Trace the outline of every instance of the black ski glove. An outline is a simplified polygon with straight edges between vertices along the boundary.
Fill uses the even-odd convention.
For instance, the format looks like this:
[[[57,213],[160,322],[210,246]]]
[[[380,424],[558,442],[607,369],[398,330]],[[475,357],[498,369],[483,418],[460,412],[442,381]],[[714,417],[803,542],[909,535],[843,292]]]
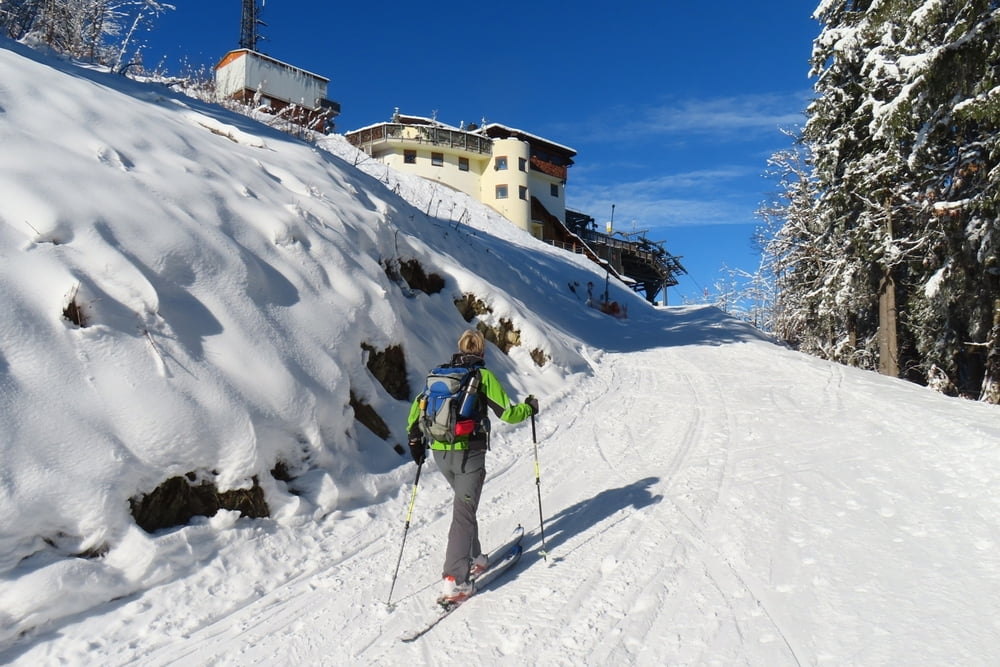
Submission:
[[[409,446],[411,455],[414,461],[418,466],[422,465],[426,457],[426,445],[423,438],[418,438],[409,440]]]
[[[524,402],[531,407],[532,411],[532,416],[539,414],[539,404],[537,398],[531,395],[529,395]]]

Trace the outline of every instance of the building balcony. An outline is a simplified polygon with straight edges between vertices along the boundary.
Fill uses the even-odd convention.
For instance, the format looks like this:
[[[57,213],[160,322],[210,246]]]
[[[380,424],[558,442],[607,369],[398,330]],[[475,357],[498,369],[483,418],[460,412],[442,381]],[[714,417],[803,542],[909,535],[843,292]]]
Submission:
[[[560,165],[533,155],[530,158],[530,164],[532,168],[536,170],[558,179],[564,184],[567,180],[567,166]]]
[[[352,144],[361,149],[371,153],[374,146],[381,144],[393,144],[400,145],[410,143],[418,145],[431,145],[451,148],[484,155],[492,155],[492,142],[490,138],[463,131],[437,127],[390,123],[384,123],[345,134],[345,138]]]

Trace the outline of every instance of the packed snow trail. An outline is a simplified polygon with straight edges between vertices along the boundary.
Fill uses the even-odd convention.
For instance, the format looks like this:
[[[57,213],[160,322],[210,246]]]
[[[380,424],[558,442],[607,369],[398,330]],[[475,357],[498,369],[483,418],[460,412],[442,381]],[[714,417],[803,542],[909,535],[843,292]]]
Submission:
[[[695,328],[650,329],[636,349],[588,354],[594,370],[559,401],[544,406],[537,423],[548,561],[541,560],[530,427],[497,427],[480,512],[485,542],[503,539],[518,522],[526,525],[525,553],[516,570],[412,645],[397,639],[432,611],[451,502],[450,490],[434,469],[423,476],[392,612],[385,605],[410,489],[403,484],[394,501],[338,514],[301,539],[315,540],[315,559],[293,576],[247,580],[225,569],[227,560],[251,548],[278,561],[286,534],[264,522],[240,522],[248,544],[227,546],[199,572],[66,626],[15,657],[24,665],[54,661],[157,665],[338,664],[504,664],[573,665],[750,664],[991,664],[1000,639],[993,609],[1000,586],[996,525],[1000,525],[1000,504],[991,487],[1000,474],[995,408],[942,397],[912,385],[808,358],[770,343],[711,309],[665,311],[664,322],[684,318]],[[210,614],[198,609],[231,576],[248,588],[242,601]],[[722,326],[726,339],[707,335]]]

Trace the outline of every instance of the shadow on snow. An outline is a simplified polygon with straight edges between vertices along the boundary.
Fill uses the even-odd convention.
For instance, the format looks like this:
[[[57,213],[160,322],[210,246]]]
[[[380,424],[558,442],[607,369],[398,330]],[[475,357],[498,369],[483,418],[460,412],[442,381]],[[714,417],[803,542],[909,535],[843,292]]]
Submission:
[[[657,477],[647,477],[626,486],[604,490],[591,498],[581,501],[545,520],[545,551],[553,551],[573,537],[587,532],[607,519],[629,508],[637,510],[660,502],[664,496],[651,494],[650,488],[661,480]],[[541,533],[536,529],[526,533],[523,542],[525,553],[521,560],[527,565],[540,559],[542,547]],[[585,546],[594,537],[589,537],[568,552],[557,554],[554,563],[563,560],[572,552]],[[615,524],[631,515],[631,512],[626,512],[614,522]],[[611,527],[605,527],[601,532]]]

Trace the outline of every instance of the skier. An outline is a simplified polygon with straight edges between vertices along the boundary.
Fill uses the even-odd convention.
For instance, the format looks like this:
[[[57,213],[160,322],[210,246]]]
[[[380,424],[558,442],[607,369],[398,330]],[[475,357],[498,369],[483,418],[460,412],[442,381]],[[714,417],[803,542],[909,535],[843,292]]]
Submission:
[[[458,353],[454,355],[450,365],[478,369],[479,381],[475,412],[477,424],[472,434],[458,437],[454,443],[431,441],[430,446],[436,464],[454,491],[453,511],[444,564],[442,590],[438,602],[443,604],[459,602],[469,597],[473,590],[470,577],[474,578],[487,569],[488,560],[481,547],[476,514],[485,477],[485,458],[489,443],[490,422],[486,410],[487,406],[503,421],[513,424],[524,421],[539,411],[538,400],[529,395],[521,404],[513,404],[494,374],[485,367],[485,339],[478,330],[466,330],[458,341]],[[411,406],[407,428],[410,451],[414,461],[419,467],[425,460],[427,443],[419,427],[421,412],[419,395]]]

